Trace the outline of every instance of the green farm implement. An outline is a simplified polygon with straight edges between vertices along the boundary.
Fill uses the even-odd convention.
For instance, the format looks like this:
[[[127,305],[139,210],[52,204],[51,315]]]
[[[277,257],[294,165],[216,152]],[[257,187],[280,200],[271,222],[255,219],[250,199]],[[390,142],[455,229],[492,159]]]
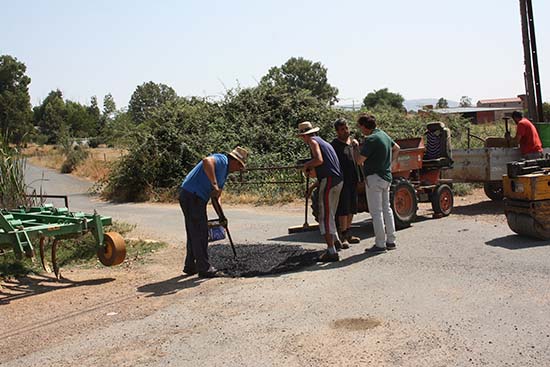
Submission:
[[[125,242],[121,235],[115,232],[104,232],[104,226],[112,224],[111,217],[101,216],[97,213],[89,214],[78,212],[71,212],[66,208],[55,208],[51,203],[44,206],[6,210],[0,210],[0,253],[5,249],[12,249],[17,258],[27,257],[34,258],[37,241],[43,268],[48,272],[52,272],[45,257],[45,249],[47,243],[51,244],[51,260],[56,277],[60,278],[60,274],[56,252],[60,241],[79,237],[90,232],[94,235],[99,261],[106,266],[113,266],[123,262],[126,254]]]

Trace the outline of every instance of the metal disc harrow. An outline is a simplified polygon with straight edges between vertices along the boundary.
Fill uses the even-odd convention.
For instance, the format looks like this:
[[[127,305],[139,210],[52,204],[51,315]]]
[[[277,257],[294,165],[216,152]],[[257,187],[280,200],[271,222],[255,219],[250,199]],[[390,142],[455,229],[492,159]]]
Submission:
[[[111,217],[101,216],[95,212],[91,215],[80,212],[71,212],[66,208],[56,208],[49,204],[39,207],[21,208],[10,210],[0,210],[0,250],[9,249],[13,250],[17,258],[28,257],[35,258],[35,249],[34,245],[38,240],[38,245],[42,267],[46,272],[51,273],[52,269],[46,258],[46,248],[51,248],[51,260],[53,271],[58,279],[60,278],[60,270],[57,259],[57,250],[62,240],[78,238],[90,232],[94,235],[99,261],[106,266],[112,266],[120,264],[124,261],[126,254],[125,242],[121,235],[115,232],[104,232],[104,226],[112,224]]]

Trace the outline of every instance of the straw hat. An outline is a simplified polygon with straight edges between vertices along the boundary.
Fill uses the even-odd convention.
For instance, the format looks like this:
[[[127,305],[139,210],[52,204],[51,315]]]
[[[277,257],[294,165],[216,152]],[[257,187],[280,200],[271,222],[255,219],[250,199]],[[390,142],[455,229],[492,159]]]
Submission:
[[[313,127],[311,122],[307,121],[306,121],[299,124],[298,127],[299,132],[298,135],[308,135],[319,131],[319,128],[317,127]]]
[[[238,146],[230,152],[228,154],[235,159],[244,167],[246,166],[246,162],[248,158],[248,151],[245,149],[239,146]]]

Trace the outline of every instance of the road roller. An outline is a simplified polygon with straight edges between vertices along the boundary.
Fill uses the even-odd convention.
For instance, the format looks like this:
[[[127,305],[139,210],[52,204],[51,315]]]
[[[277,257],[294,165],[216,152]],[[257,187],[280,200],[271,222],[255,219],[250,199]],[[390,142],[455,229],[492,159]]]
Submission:
[[[503,185],[505,201],[505,213],[509,227],[517,234],[523,235],[544,240],[550,239],[550,156],[545,158],[507,163],[507,174],[503,176]]]

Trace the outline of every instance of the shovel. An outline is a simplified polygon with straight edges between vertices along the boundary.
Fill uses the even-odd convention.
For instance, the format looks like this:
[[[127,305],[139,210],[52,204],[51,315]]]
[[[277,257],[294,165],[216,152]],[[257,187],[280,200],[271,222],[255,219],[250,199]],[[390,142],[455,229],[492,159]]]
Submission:
[[[229,241],[231,246],[234,257],[234,259],[237,259],[236,248],[235,250],[234,244],[231,237],[230,232],[228,228],[228,224],[227,219],[224,214],[221,206],[218,199],[219,198],[213,197],[211,199],[213,207],[218,215],[220,223],[224,228],[228,236]]]

